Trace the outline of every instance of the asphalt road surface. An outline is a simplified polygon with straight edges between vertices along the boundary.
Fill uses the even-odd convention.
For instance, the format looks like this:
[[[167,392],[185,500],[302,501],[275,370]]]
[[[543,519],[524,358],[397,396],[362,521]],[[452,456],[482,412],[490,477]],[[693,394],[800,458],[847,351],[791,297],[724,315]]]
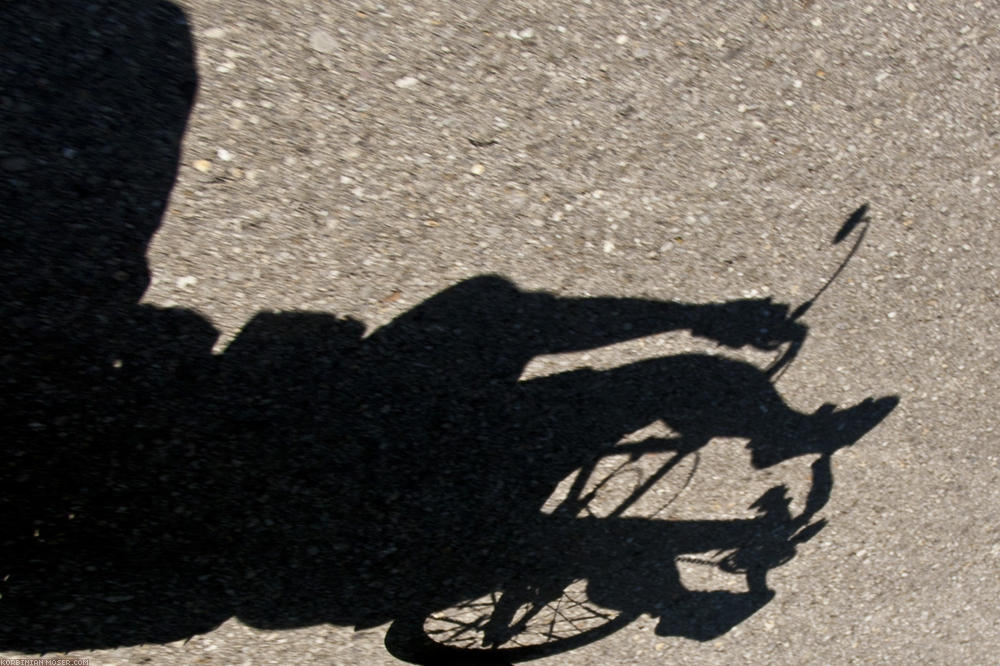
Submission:
[[[1000,6],[985,2],[770,0],[739,2],[187,0],[6,0],[0,8],[0,291],[3,459],[0,463],[0,648],[5,656],[71,654],[96,664],[570,664],[988,664],[1000,649],[1000,445],[994,422],[998,377],[1000,101]]]

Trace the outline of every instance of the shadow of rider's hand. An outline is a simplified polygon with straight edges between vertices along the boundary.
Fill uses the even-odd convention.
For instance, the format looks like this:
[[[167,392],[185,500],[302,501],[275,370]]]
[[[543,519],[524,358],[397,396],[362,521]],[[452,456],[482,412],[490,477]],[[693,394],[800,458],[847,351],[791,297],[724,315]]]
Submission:
[[[786,304],[772,302],[771,298],[761,299],[747,299],[701,306],[691,329],[695,335],[714,340],[725,346],[733,348],[749,346],[768,351],[776,349],[782,344],[803,339],[807,330],[806,326],[788,318],[789,308]]]

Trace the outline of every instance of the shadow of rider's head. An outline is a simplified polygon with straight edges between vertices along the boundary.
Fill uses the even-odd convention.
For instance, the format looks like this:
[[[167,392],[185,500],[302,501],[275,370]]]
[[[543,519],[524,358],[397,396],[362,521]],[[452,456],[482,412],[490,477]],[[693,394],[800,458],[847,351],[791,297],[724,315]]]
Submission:
[[[161,217],[175,176],[181,139],[197,86],[192,44],[183,12],[163,0],[38,0],[28,3],[5,3],[0,11],[5,57],[10,66],[0,69],[0,86],[4,91],[0,140],[8,178],[0,188],[0,199],[5,231],[2,280],[6,309],[17,306],[20,315],[48,321],[52,327],[78,320],[85,313],[136,303],[150,281],[144,255]]]

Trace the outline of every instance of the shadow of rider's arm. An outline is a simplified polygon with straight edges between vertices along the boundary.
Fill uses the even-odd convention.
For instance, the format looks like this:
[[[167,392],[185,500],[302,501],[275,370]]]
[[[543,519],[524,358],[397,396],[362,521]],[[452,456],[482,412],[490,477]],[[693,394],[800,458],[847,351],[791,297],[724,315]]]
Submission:
[[[587,298],[562,298],[546,292],[523,291],[507,279],[491,274],[465,280],[436,294],[367,337],[367,346],[397,363],[407,361],[411,372],[427,368],[447,368],[451,382],[480,381],[482,377],[516,378],[529,360],[538,355],[586,350],[664,332],[686,330],[733,348],[750,344],[765,349],[774,349],[778,343],[804,334],[804,327],[788,320],[788,306],[765,300],[747,300],[705,304],[691,304],[643,299],[603,297]],[[422,381],[432,381],[430,374]]]
[[[549,347],[545,353],[554,353],[584,350],[670,331],[687,330],[697,336],[713,340],[725,346],[736,348],[749,345],[763,349],[774,349],[783,342],[800,338],[805,332],[804,326],[788,320],[788,306],[774,303],[769,299],[731,301],[722,303],[694,304],[640,299],[603,297],[580,299],[564,299],[541,293],[526,295],[534,301],[535,321],[545,322],[545,337]]]

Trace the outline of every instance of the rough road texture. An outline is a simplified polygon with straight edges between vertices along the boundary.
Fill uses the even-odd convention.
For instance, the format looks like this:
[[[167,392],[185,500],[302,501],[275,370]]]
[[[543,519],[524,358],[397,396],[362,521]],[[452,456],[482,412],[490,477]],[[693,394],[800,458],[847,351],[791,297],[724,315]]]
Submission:
[[[398,657],[434,663],[406,640],[383,646],[388,624],[503,589],[525,605],[568,586],[578,601],[635,618],[617,631],[537,662],[555,664],[662,664],[994,663],[1000,632],[1000,448],[994,428],[997,353],[1000,12],[994,2],[769,0],[738,2],[445,1],[7,0],[0,9],[0,179],[3,401],[0,650],[9,655],[69,652],[98,664],[399,664]],[[674,446],[637,457],[596,491],[590,512],[554,508],[573,488],[559,481],[629,434]],[[804,345],[772,388],[762,371],[780,352],[769,347],[808,330]],[[613,511],[644,478],[676,456],[664,483],[618,518]],[[781,322],[834,274],[862,231],[865,242],[801,320]],[[846,218],[867,202],[869,216],[842,243],[831,242]],[[887,396],[846,415],[812,414],[828,402],[840,409]],[[791,514],[772,493],[786,485]]]

